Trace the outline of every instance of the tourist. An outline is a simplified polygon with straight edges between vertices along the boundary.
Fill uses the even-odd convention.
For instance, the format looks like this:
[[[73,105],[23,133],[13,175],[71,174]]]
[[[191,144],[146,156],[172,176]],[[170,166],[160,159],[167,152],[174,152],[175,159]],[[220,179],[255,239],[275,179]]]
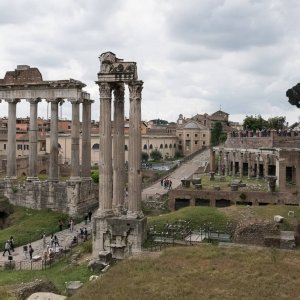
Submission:
[[[34,250],[31,245],[30,243],[29,248],[29,255],[31,261],[32,259],[32,257]]]
[[[11,255],[10,248],[11,250],[10,245],[10,240],[7,240],[5,244],[3,255],[4,257],[5,255],[5,253],[8,252],[9,254],[10,255]]]
[[[169,190],[173,189],[172,188],[172,182],[173,181],[169,180]]]
[[[63,221],[61,220],[59,220],[59,231],[62,231],[63,227]]]
[[[86,226],[84,229],[84,240],[86,241],[87,240],[88,232]]]
[[[42,236],[43,243],[43,247],[45,250],[46,246],[46,236],[45,231]]]
[[[161,186],[165,185],[164,184],[164,179],[162,177],[161,182]]]
[[[54,249],[57,245],[57,247],[61,246],[59,244],[58,238],[55,234],[54,239]]]
[[[26,245],[23,246],[23,251],[25,259],[29,258],[28,257],[28,246]]]
[[[70,231],[73,232],[74,223],[73,219],[70,219],[69,223],[70,225]]]
[[[50,239],[50,244],[51,248],[54,248],[54,236],[52,233]]]
[[[92,211],[89,211],[88,214],[89,222],[91,222],[92,216]]]
[[[14,251],[14,240],[12,235],[9,240],[10,242],[10,248],[12,251],[13,253]]]

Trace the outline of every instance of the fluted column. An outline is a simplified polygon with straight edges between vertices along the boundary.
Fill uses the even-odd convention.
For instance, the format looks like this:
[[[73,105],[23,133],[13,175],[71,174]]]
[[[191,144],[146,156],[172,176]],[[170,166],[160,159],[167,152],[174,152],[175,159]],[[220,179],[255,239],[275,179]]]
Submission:
[[[256,169],[256,179],[259,179],[260,178],[259,173],[260,158],[260,154],[257,154],[256,161],[257,168]]]
[[[112,164],[112,149],[111,126],[111,85],[108,83],[100,83],[100,145],[100,158],[99,171],[100,175],[99,186],[99,211],[100,215],[105,216],[112,215]]]
[[[218,162],[218,175],[222,175],[221,169],[222,167],[222,151],[219,151]]]
[[[141,181],[142,177],[141,170],[141,131],[140,127],[141,117],[141,94],[143,85],[143,81],[137,81],[129,84],[130,100],[129,125],[129,140],[128,163],[128,207],[127,216],[136,218],[143,217],[143,214],[141,208]]]
[[[85,99],[83,100],[82,113],[82,148],[81,155],[82,153],[81,164],[82,166],[81,171],[81,175],[83,179],[87,179],[90,180],[91,178],[91,104],[95,101],[91,100]]]
[[[119,214],[122,212],[124,204],[124,192],[125,184],[124,175],[125,157],[124,146],[125,142],[124,133],[124,84],[120,84],[115,87],[114,94],[114,122],[113,145],[113,204],[113,208],[116,213]]]
[[[236,158],[236,154],[237,153],[233,152],[233,160],[232,164],[233,162],[232,171],[232,176],[235,176],[236,174],[235,166]]]
[[[29,135],[29,167],[27,180],[30,181],[36,181],[38,180],[37,173],[37,168],[38,146],[38,126],[37,121],[38,103],[42,100],[39,98],[35,99],[27,99],[27,100],[30,104],[30,114]]]
[[[72,105],[72,121],[71,138],[72,142],[71,147],[71,173],[70,180],[72,181],[76,181],[80,180],[80,163],[79,144],[80,124],[80,120],[79,116],[80,112],[80,107],[81,99],[69,99],[69,100]]]
[[[241,152],[240,154],[239,167],[240,178],[244,177],[243,176],[243,153]]]
[[[59,181],[59,176],[58,155],[59,152],[58,147],[58,104],[63,100],[61,99],[46,99],[48,100],[46,101],[51,103],[51,111],[50,132],[50,163],[49,170],[48,181]]]
[[[6,175],[8,179],[14,179],[17,177],[16,162],[16,104],[21,100],[17,99],[7,99],[4,101],[8,102],[8,135],[7,142],[8,140],[7,151],[7,173]]]
[[[225,152],[225,161],[226,159],[225,164],[225,176],[228,176],[229,162],[229,152]]]

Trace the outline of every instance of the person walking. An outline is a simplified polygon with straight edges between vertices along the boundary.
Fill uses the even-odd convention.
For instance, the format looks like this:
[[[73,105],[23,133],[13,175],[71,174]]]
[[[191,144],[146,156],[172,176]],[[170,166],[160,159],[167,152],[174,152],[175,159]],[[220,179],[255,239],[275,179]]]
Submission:
[[[44,232],[42,236],[43,242],[43,249],[47,248],[46,247],[46,233]]]
[[[32,257],[34,250],[31,245],[30,243],[29,248],[29,255],[31,261],[32,259]]]
[[[5,254],[7,251],[9,255],[11,255],[10,248],[11,250],[10,245],[10,240],[7,240],[5,244],[3,255],[4,257],[5,255]]]
[[[27,258],[28,255],[28,246],[26,245],[23,246],[23,252],[26,260],[28,257]]]
[[[10,249],[13,253],[14,251],[14,240],[12,235],[9,240],[10,242]]]
[[[70,231],[73,232],[74,223],[73,219],[70,219],[70,224],[69,222],[70,226]]]
[[[90,211],[89,210],[88,215],[89,222],[91,222],[92,216],[92,211]]]
[[[54,239],[54,247],[57,247],[55,246],[59,247],[60,246],[59,243],[58,238],[55,234]]]

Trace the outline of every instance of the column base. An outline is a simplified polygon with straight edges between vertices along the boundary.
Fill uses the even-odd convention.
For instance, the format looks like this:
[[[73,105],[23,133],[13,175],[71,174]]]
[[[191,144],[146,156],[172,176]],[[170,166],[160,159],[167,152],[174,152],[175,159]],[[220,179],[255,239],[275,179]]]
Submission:
[[[129,219],[140,219],[144,218],[144,215],[142,211],[129,211],[128,209],[126,216]]]
[[[7,176],[3,179],[6,181],[16,181],[17,179],[17,177],[15,176]]]
[[[90,177],[81,177],[81,180],[84,181],[92,181],[92,178]]]
[[[69,180],[67,181],[73,182],[77,182],[81,181],[81,177],[77,176],[71,176]]]
[[[38,177],[33,177],[35,176],[31,177],[27,177],[26,180],[26,181],[31,182],[40,181]]]

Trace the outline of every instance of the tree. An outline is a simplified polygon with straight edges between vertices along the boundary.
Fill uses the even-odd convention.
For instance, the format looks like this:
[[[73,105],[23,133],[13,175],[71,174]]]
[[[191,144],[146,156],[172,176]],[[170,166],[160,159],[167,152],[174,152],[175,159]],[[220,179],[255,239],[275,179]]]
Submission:
[[[261,130],[264,128],[268,128],[269,126],[268,121],[264,120],[261,116],[262,115],[255,116],[251,115],[251,116],[246,115],[246,117],[243,122],[243,128],[246,130],[253,130],[251,131]]]
[[[152,151],[151,151],[150,155],[151,159],[155,160],[153,161],[158,161],[162,159],[162,155],[160,151],[156,149]]]
[[[286,117],[282,116],[276,116],[278,117],[273,117],[268,119],[268,122],[269,126],[267,126],[271,129],[279,130],[280,129],[282,130],[284,127],[284,125],[286,121]]]
[[[226,141],[227,136],[225,132],[223,132],[223,127],[221,122],[215,122],[211,130],[211,145],[214,146],[215,146]]]
[[[141,158],[143,162],[147,162],[149,158],[149,156],[147,152],[142,152],[141,154]]]

